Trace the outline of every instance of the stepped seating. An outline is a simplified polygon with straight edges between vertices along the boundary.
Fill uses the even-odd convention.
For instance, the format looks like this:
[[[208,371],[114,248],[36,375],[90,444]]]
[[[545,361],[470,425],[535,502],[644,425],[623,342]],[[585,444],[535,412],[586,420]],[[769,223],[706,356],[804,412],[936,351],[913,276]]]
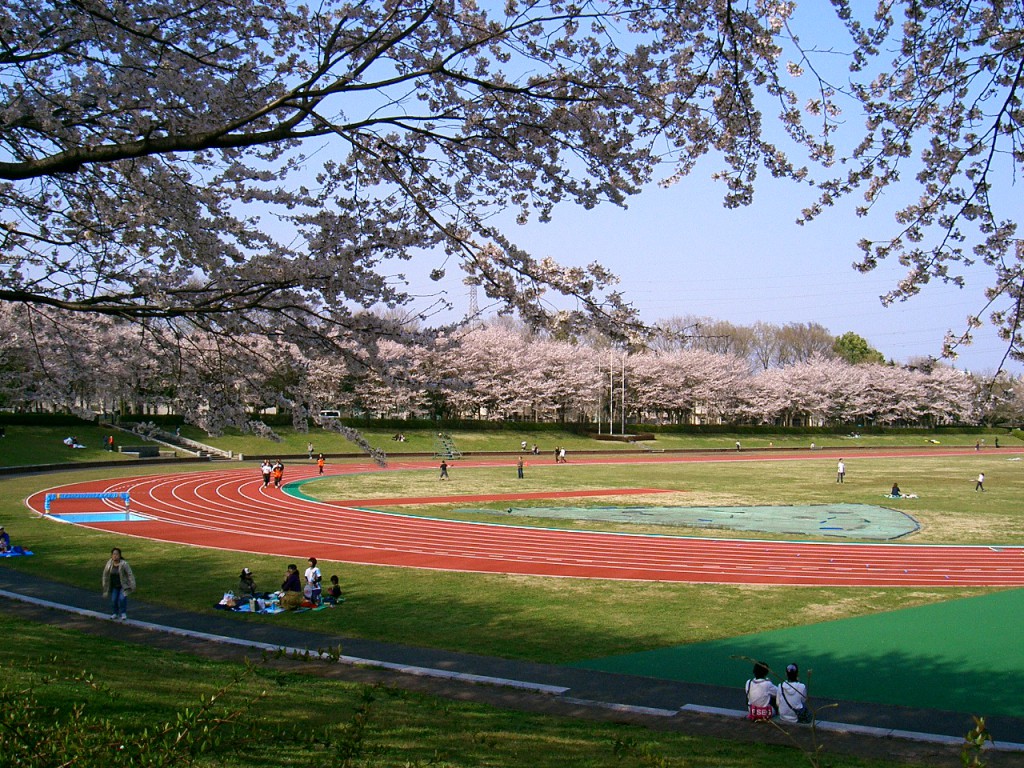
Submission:
[[[454,442],[449,434],[438,432],[434,439],[434,458],[455,459],[461,458],[462,454],[455,445]]]

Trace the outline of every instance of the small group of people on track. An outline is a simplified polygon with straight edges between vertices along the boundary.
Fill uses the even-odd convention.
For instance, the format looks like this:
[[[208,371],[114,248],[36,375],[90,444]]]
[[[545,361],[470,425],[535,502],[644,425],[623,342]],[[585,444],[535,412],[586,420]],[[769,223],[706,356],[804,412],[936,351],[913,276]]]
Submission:
[[[272,463],[267,459],[264,459],[261,465],[260,470],[263,480],[263,487],[267,488],[272,481],[275,488],[280,488],[283,482],[284,468],[283,462],[279,459]]]

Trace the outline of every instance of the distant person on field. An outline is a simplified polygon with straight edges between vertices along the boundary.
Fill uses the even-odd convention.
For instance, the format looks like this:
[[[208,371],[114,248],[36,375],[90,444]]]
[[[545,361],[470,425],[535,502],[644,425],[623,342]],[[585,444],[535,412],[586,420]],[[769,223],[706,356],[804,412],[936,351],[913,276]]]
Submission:
[[[0,526],[0,553],[8,553],[11,549],[10,537],[3,526]]]
[[[517,475],[518,479],[524,479],[524,460],[522,456],[519,456],[517,463]]]
[[[735,443],[735,447],[737,451],[741,451],[741,443],[738,439]]]
[[[566,451],[564,447],[560,447],[559,449],[557,463],[566,463]]]
[[[901,491],[897,483],[894,482],[890,494],[892,497],[897,498],[901,497],[902,495]]]
[[[755,721],[762,721],[769,720],[773,717],[776,704],[777,688],[769,678],[769,667],[763,662],[756,662],[753,667],[752,678],[746,682],[745,687],[748,710],[748,719]]]
[[[311,461],[313,459],[314,447],[312,443],[308,441],[307,445],[308,457]]]
[[[527,447],[527,441],[522,439],[521,444],[521,449],[522,451],[526,451]]]
[[[982,471],[977,477],[975,491],[980,491],[984,492],[985,490],[984,485],[985,475]]]
[[[842,458],[840,458],[837,465],[837,477],[836,482],[841,484],[844,483],[845,473],[845,464]]]
[[[779,719],[785,722],[793,723],[800,722],[810,722],[810,714],[807,708],[807,693],[805,684],[799,681],[799,668],[794,662],[786,667],[787,680],[778,685],[777,694],[777,702]]]
[[[443,458],[440,467],[440,473],[439,480],[446,480],[450,479],[448,472],[448,466],[445,460]]]
[[[103,596],[110,598],[112,613],[110,619],[127,620],[127,596],[136,589],[136,581],[132,570],[127,561],[122,558],[122,551],[118,548],[113,548],[109,559],[103,568],[102,579]]]
[[[999,439],[997,436],[994,441],[994,447],[998,449],[1000,446]],[[2,434],[0,434],[0,437],[2,437]]]

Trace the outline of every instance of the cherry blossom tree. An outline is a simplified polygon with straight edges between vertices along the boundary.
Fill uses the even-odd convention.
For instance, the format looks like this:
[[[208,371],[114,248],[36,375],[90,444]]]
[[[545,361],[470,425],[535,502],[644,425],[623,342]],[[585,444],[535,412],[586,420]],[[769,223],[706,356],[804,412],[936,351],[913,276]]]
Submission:
[[[718,354],[701,350],[681,350],[676,352],[652,353],[633,356],[629,363],[630,398],[641,412],[653,413],[660,419],[666,414],[671,422],[686,423],[694,417],[713,422],[722,417],[727,419],[735,413],[739,396],[749,378],[748,363],[736,355]]]
[[[373,339],[397,330],[363,321],[363,309],[416,304],[403,279],[403,262],[414,259],[438,279],[451,267],[532,325],[595,326],[622,338],[640,330],[633,312],[614,288],[614,276],[598,264],[572,268],[525,252],[492,215],[507,209],[521,222],[552,218],[559,204],[620,204],[671,167],[668,185],[683,180],[709,154],[729,207],[751,202],[759,172],[804,181],[845,159],[845,175],[817,180],[821,196],[803,215],[808,220],[842,196],[864,189],[866,213],[896,181],[916,150],[919,199],[900,212],[894,237],[865,239],[864,269],[890,257],[903,257],[911,271],[889,298],[909,296],[930,279],[959,279],[950,266],[976,258],[992,266],[993,317],[1017,352],[1022,259],[1012,220],[997,213],[997,190],[1020,163],[1020,12],[1015,3],[958,1],[880,3],[869,17],[844,0],[831,3],[846,39],[805,41],[795,3],[779,0],[653,3],[636,0],[479,4],[474,0],[327,1],[313,5],[275,0],[184,0],[180,3],[29,0],[0,9],[0,207],[3,211],[0,301],[146,321],[175,320],[232,338],[272,330],[296,345],[322,345],[338,339],[337,326]],[[841,51],[852,66],[841,76],[821,62]],[[964,250],[968,225],[981,233],[975,251]],[[553,293],[570,298],[561,308],[548,299]],[[811,22],[822,21],[821,9],[808,6]],[[428,317],[437,307],[429,303],[414,312]]]

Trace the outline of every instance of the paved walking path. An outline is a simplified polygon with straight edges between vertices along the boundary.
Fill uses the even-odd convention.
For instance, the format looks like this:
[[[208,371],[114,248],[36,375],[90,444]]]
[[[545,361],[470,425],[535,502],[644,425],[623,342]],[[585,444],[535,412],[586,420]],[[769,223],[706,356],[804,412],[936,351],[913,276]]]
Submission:
[[[498,689],[543,696],[549,701],[608,713],[662,728],[671,728],[674,720],[701,713],[719,722],[719,728],[701,727],[702,733],[750,738],[777,734],[743,720],[743,697],[738,680],[736,688],[701,685],[460,653],[302,631],[274,624],[273,618],[186,612],[158,607],[133,598],[126,629],[133,629],[136,642],[177,637],[206,644],[258,650],[280,648],[315,651],[342,646],[343,662],[360,669],[370,668],[492,692]],[[823,716],[819,729],[838,738],[875,737],[893,744],[900,742],[930,745],[949,754],[956,752],[972,722],[964,713],[813,699]],[[97,630],[110,626],[106,602],[98,593],[49,582],[0,566],[0,611],[33,610],[29,618],[60,623],[69,615]],[[989,718],[989,729],[998,739],[991,757],[1000,759],[999,765],[1024,765],[1024,718]],[[794,726],[801,731],[809,731],[806,726]]]

